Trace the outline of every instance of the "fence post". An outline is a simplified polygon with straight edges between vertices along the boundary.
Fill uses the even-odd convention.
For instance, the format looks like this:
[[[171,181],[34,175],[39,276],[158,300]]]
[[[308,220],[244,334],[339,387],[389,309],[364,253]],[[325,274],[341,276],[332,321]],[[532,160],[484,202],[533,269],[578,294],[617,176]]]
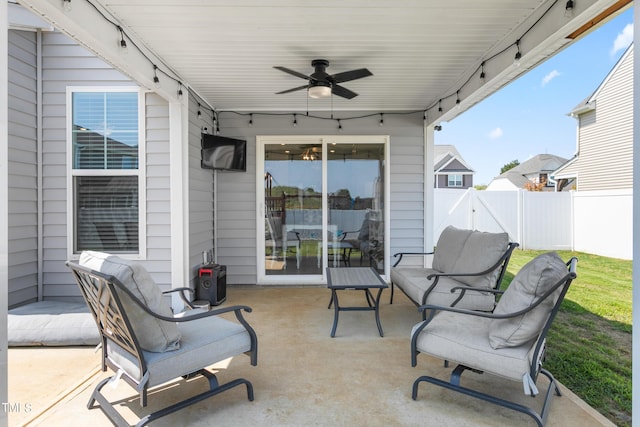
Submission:
[[[524,230],[526,218],[525,217],[525,190],[521,189],[518,189],[517,206],[518,235],[517,238],[521,249],[526,249],[525,234]]]

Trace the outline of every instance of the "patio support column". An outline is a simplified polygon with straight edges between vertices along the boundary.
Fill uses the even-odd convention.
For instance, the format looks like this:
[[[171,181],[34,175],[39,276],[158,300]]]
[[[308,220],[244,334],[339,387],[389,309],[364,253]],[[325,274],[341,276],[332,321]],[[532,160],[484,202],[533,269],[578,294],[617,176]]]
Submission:
[[[433,250],[434,242],[434,160],[435,124],[427,124],[425,120],[424,133],[424,163],[425,167],[424,174],[424,234],[424,251],[429,252]]]
[[[638,255],[640,254],[640,132],[637,127],[640,122],[640,92],[633,90],[633,118],[634,122],[633,141],[633,245],[632,278],[632,305],[633,309],[632,324],[637,325],[633,328],[632,337],[632,389],[633,395],[632,412],[640,415],[640,399],[638,398],[640,391],[640,328],[636,327],[640,324],[640,289],[638,285],[640,281],[640,263]],[[640,87],[640,60],[638,55],[634,55],[633,78],[634,88]],[[636,30],[640,21],[640,9],[634,8],[634,23]],[[638,45],[640,41],[640,31],[635,30],[634,35],[634,44]]]
[[[175,288],[189,285],[189,210],[188,148],[189,150],[188,137],[189,112],[188,105],[188,91],[186,91],[181,100],[170,100],[169,105],[169,121],[170,131],[169,135],[170,167],[171,242],[171,287]],[[174,294],[172,298],[172,307],[175,312],[180,312],[185,306],[178,296]]]
[[[0,69],[0,237],[0,275],[0,325],[4,325],[0,329],[0,404],[9,403],[8,396],[8,348],[7,339],[8,283],[8,174],[8,65],[7,61],[8,55],[8,7],[6,1],[0,1],[0,58],[2,58]],[[8,423],[8,412],[0,405],[0,427],[6,427]]]

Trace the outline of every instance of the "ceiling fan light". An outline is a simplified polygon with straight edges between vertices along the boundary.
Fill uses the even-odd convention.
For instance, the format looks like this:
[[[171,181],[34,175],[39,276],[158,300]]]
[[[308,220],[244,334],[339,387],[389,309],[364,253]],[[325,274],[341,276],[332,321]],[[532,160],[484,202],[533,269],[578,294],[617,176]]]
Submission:
[[[331,89],[329,86],[323,85],[315,85],[317,86],[313,86],[308,89],[308,93],[309,97],[316,99],[318,98],[322,98],[329,97],[331,94]]]

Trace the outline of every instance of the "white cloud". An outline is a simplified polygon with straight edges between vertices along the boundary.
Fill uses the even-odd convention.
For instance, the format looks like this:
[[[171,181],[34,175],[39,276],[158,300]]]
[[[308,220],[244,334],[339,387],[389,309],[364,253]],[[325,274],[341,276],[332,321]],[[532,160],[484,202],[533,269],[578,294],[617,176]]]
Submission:
[[[500,127],[496,127],[498,128],[493,129],[488,135],[490,139],[497,139],[503,136],[503,131]]]
[[[614,56],[618,51],[626,49],[630,45],[633,40],[634,28],[633,23],[628,23],[625,27],[617,36],[610,51],[611,56]]]
[[[554,69],[554,70],[545,75],[543,79],[542,78],[541,86],[543,87],[545,86],[555,78],[561,75],[562,74],[558,71]]]

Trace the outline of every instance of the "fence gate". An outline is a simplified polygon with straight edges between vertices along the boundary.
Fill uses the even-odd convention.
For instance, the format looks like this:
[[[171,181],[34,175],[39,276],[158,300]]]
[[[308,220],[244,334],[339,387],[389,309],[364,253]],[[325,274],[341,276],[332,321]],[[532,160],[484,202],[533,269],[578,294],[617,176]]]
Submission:
[[[507,232],[511,241],[519,242],[521,249],[572,249],[572,206],[570,193],[531,192],[523,190],[515,191],[478,191],[472,188],[467,190],[434,189],[435,206],[434,213],[434,235],[436,240],[446,226],[451,225],[461,228],[475,229],[490,232]]]

